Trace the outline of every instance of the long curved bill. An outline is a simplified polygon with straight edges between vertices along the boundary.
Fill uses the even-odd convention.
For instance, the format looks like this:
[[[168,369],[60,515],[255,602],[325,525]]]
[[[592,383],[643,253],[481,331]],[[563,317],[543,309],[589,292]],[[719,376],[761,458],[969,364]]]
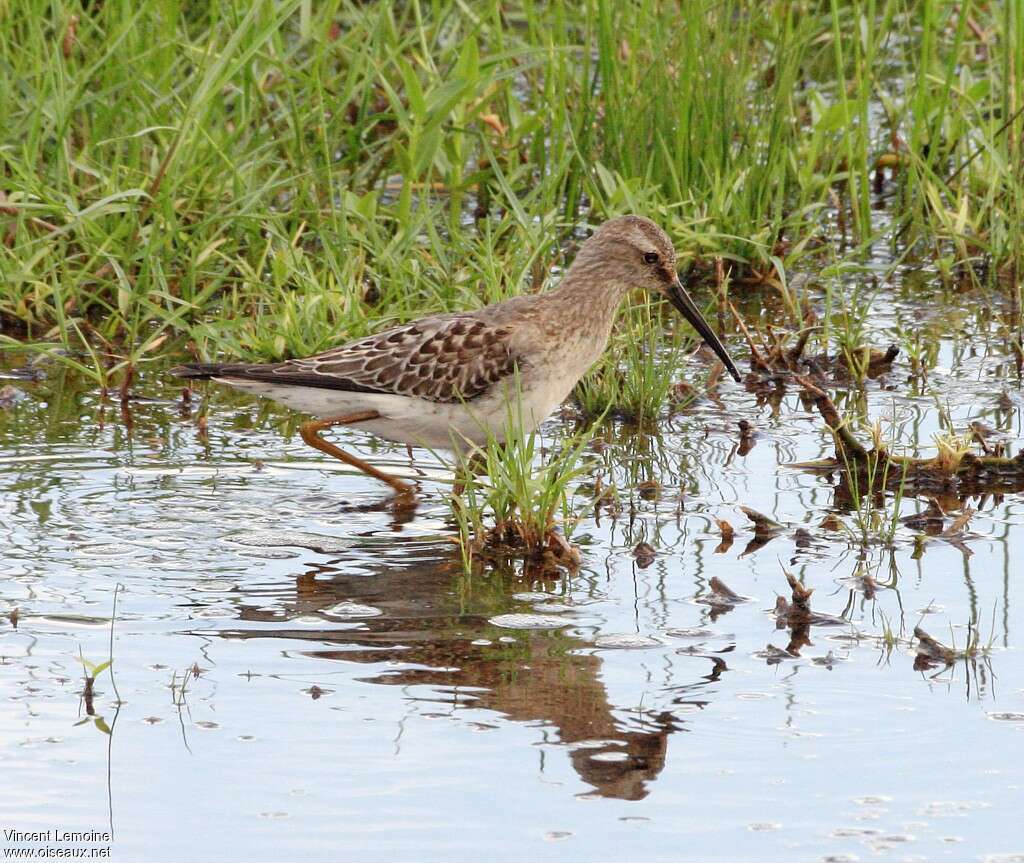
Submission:
[[[694,328],[704,341],[717,355],[735,381],[741,382],[741,376],[728,352],[690,297],[680,281],[677,279],[666,292],[671,303]]]

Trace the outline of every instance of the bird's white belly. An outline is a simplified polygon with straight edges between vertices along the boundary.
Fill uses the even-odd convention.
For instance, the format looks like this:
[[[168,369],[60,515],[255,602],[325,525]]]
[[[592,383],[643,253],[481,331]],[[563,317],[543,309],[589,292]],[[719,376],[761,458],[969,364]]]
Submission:
[[[513,404],[499,387],[487,395],[467,402],[439,403],[390,394],[365,393],[222,378],[217,380],[254,394],[270,398],[290,408],[321,418],[337,418],[369,411],[379,413],[378,418],[357,422],[354,426],[387,440],[434,449],[463,449],[468,441],[482,446],[490,436],[503,442],[510,422],[528,432],[536,428],[563,400],[574,382],[539,377],[520,382],[518,410],[514,404],[516,390],[510,386]]]

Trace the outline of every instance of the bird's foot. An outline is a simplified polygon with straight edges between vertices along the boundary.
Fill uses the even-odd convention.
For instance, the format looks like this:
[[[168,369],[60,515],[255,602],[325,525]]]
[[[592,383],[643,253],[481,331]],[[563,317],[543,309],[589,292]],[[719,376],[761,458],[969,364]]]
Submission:
[[[396,491],[392,496],[381,499],[357,503],[345,503],[340,508],[341,513],[390,512],[397,516],[411,516],[419,506],[420,500],[415,486],[409,485],[404,488]],[[409,521],[408,517],[403,517],[401,521]]]

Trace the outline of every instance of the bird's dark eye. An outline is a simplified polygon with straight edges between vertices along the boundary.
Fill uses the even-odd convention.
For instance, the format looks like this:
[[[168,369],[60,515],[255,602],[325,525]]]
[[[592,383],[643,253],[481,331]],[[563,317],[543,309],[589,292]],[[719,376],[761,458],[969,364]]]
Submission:
[[[648,252],[643,255],[643,259],[644,263],[649,264],[655,264],[659,262],[659,257],[657,253],[653,252]]]

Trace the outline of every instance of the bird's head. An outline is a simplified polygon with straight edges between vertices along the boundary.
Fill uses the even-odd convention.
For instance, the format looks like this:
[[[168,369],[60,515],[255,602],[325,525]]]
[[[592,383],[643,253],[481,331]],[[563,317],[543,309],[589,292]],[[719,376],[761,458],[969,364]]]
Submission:
[[[643,217],[628,215],[611,219],[603,224],[581,247],[579,257],[583,266],[600,272],[602,277],[628,287],[639,287],[665,296],[719,357],[732,377],[737,381],[741,380],[739,373],[726,349],[698,309],[681,283],[677,274],[675,250],[667,234],[653,222]]]

